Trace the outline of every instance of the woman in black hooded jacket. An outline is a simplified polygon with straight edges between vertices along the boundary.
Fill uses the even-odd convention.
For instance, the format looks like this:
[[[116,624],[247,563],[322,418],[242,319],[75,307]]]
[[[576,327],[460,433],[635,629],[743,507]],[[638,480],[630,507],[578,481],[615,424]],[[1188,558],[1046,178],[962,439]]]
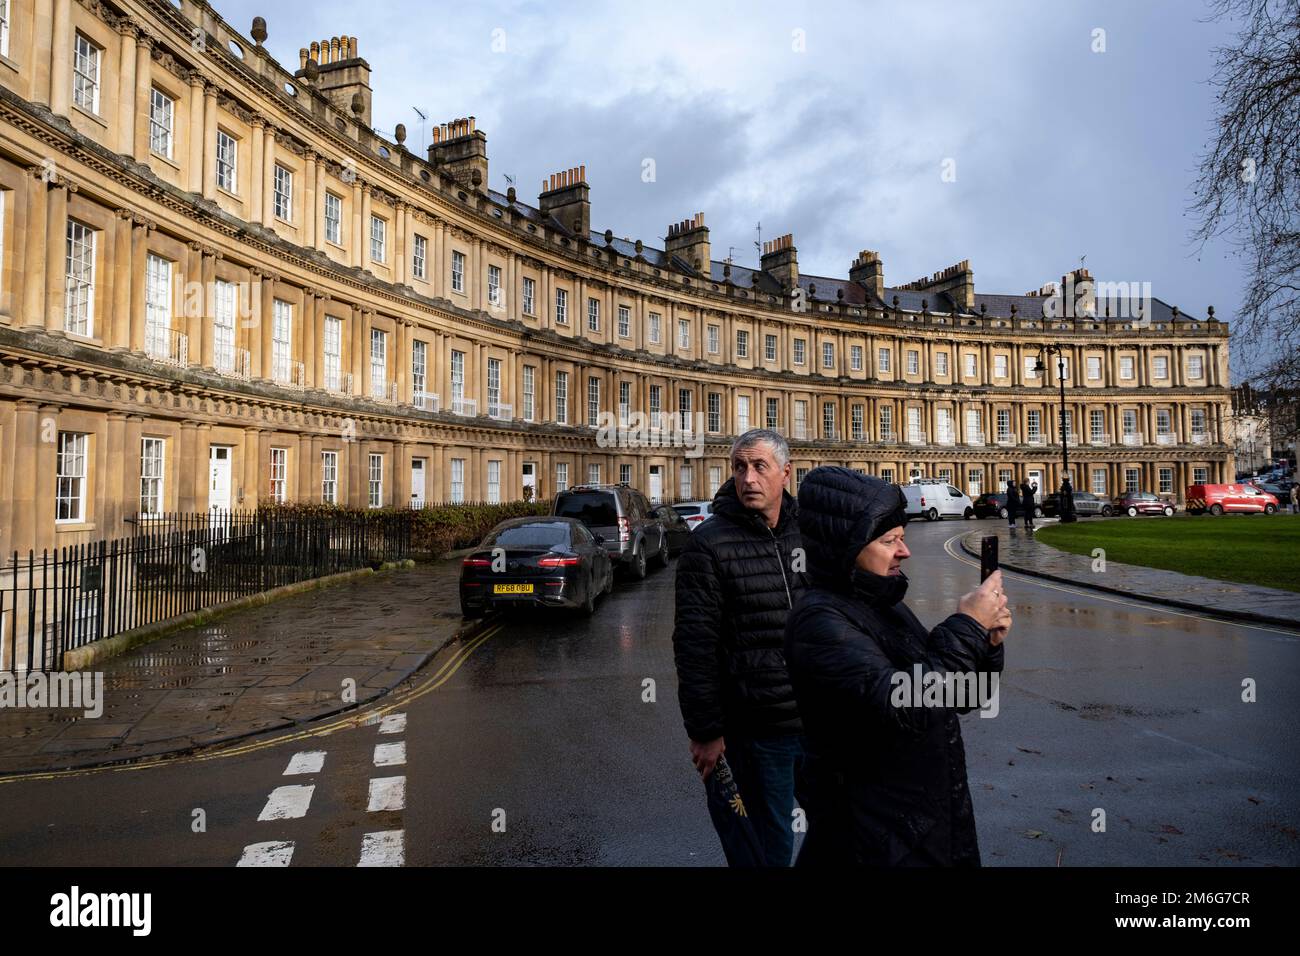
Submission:
[[[908,583],[898,564],[910,555],[903,541],[906,501],[899,486],[840,467],[818,467],[801,482],[798,495],[800,528],[811,588],[801,594],[788,618],[785,637],[786,659],[805,730],[808,754],[801,802],[807,815],[807,833],[796,865],[980,865],[958,713],[972,709],[918,705],[894,692],[903,675],[913,681],[917,663],[926,672],[993,675],[1003,669],[1002,639],[1011,625],[999,572],[959,601],[958,611],[928,632],[903,602]]]

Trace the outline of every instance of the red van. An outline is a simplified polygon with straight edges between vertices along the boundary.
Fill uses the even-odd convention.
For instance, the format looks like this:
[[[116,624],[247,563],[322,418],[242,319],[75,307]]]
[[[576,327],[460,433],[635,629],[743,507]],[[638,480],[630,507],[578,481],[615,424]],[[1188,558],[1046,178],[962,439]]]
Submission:
[[[1279,502],[1274,495],[1248,484],[1234,484],[1226,485],[1205,484],[1188,486],[1187,490],[1186,509],[1189,514],[1200,514],[1207,511],[1214,515],[1228,513],[1258,513],[1273,514],[1278,510]]]

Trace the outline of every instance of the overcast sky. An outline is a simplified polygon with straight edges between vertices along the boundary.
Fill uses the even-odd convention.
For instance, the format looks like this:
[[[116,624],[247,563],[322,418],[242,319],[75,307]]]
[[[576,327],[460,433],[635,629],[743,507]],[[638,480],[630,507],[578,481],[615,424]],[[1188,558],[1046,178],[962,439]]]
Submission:
[[[735,2],[581,3],[486,0],[450,5],[406,0],[214,1],[219,13],[246,36],[254,14],[267,16],[270,51],[290,70],[309,41],[348,32],[372,68],[375,129],[387,135],[404,121],[411,149],[422,147],[417,106],[435,122],[473,114],[487,135],[491,187],[504,191],[511,174],[522,199],[535,204],[543,176],[584,163],[592,190],[592,227],[661,247],[668,224],[703,210],[715,258],[756,266],[755,227],[761,221],[764,240],[792,231],[802,273],[843,277],[859,249],[880,251],[888,285],[903,283],[969,258],[979,292],[1025,293],[1083,263],[1101,280],[1151,281],[1153,294],[1199,317],[1210,303],[1231,322],[1244,284],[1241,262],[1225,243],[1199,250],[1191,243],[1188,210],[1199,155],[1212,136],[1214,47],[1232,40],[1231,25],[1211,20],[1203,0],[1112,0],[1108,2]],[[643,182],[645,159],[653,159],[655,180]],[[1094,52],[1097,29],[1104,30],[1105,52]]]

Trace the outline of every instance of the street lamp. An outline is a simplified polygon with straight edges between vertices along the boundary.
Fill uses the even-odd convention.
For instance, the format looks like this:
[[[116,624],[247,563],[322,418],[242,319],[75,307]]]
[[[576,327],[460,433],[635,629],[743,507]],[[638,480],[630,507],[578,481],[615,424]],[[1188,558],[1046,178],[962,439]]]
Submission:
[[[1062,458],[1062,475],[1058,509],[1060,523],[1069,523],[1077,520],[1074,508],[1072,492],[1067,491],[1066,480],[1069,471],[1065,398],[1065,385],[1064,374],[1065,370],[1064,347],[1059,345],[1045,344],[1039,348],[1034,371],[1040,375],[1045,375],[1046,367],[1043,361],[1044,353],[1058,355],[1058,378],[1060,391],[1059,428]]]

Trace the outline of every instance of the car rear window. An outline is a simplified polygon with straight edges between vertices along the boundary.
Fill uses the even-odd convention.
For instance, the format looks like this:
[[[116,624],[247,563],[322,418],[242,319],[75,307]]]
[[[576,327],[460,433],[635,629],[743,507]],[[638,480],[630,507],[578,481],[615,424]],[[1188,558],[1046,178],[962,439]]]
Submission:
[[[690,505],[674,505],[673,508],[677,513],[683,516],[693,515],[697,515],[701,513],[701,509],[700,506]]]
[[[611,496],[596,494],[576,494],[560,498],[556,506],[556,513],[561,516],[576,518],[589,527],[611,527],[618,524],[617,510]]]
[[[503,529],[491,536],[484,542],[484,546],[497,546],[509,549],[551,548],[569,545],[570,526],[566,523],[554,522],[522,525]]]

